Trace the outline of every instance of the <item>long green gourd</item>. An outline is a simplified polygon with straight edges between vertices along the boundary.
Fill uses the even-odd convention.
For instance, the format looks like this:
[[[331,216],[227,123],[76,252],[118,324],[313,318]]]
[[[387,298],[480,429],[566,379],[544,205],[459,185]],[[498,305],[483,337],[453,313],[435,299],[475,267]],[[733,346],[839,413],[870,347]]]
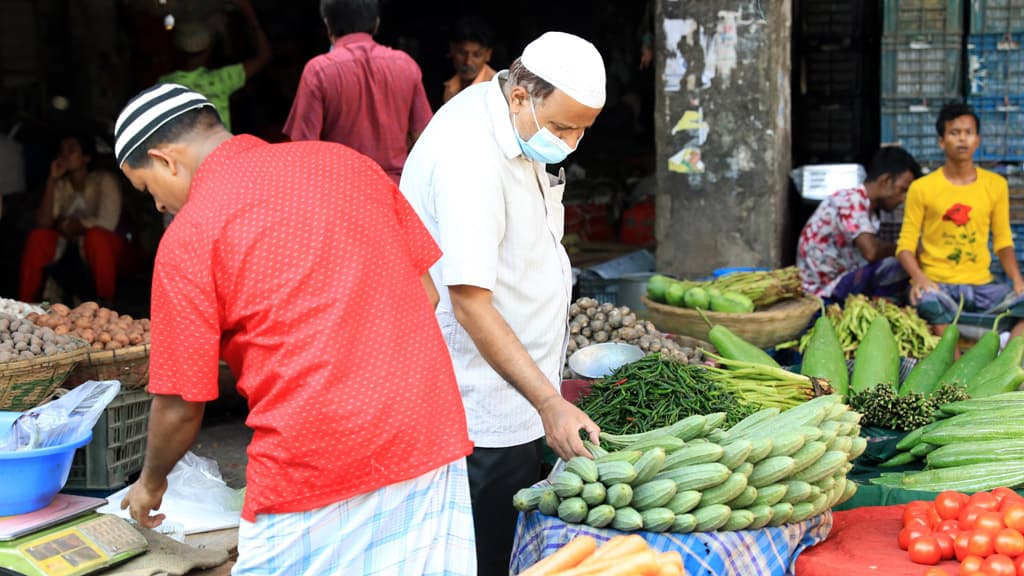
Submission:
[[[940,380],[945,373],[953,364],[960,336],[957,324],[963,308],[963,298],[954,321],[945,330],[936,346],[928,356],[917,363],[899,389],[899,395],[905,395],[912,392],[916,392],[928,396],[935,390]]]
[[[898,347],[889,322],[885,317],[880,315],[872,321],[865,336],[859,345],[855,355],[854,371],[851,379],[850,390],[857,393],[861,392],[878,384],[884,383],[894,387],[899,387],[899,356]]]
[[[1024,369],[1021,368],[1021,364],[1024,359],[1024,337],[1018,336],[1010,339],[1002,353],[994,360],[980,370],[967,384],[966,391],[971,398],[982,398],[1016,390],[1024,380]]]
[[[1009,313],[1004,313],[995,319],[992,330],[985,334],[952,365],[942,376],[935,388],[950,384],[965,388],[970,381],[986,366],[993,362],[999,350],[999,337],[997,328],[1000,320]]]
[[[708,340],[718,351],[721,356],[730,360],[737,360],[780,368],[782,367],[769,355],[763,350],[743,339],[722,325],[713,325],[704,313],[698,309],[697,311],[709,326]]]
[[[841,344],[830,319],[826,315],[823,306],[821,315],[814,324],[812,335],[803,356],[801,374],[806,376],[827,379],[831,385],[834,393],[845,396],[848,392],[849,382],[849,372]]]

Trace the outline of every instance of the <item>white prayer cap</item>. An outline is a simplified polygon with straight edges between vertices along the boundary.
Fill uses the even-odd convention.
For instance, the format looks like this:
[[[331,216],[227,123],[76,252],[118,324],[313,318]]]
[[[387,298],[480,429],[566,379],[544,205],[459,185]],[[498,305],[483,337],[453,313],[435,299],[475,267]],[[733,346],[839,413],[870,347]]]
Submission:
[[[581,104],[591,108],[603,108],[605,101],[605,89],[606,77],[603,59],[594,45],[578,36],[561,32],[547,32],[527,45],[521,56],[521,63],[531,72],[554,86]]]
[[[121,166],[137,147],[164,124],[193,109],[209,106],[215,108],[209,100],[200,94],[180,85],[174,84],[159,84],[138,94],[127,104],[120,114],[115,125],[115,154],[118,165]]]

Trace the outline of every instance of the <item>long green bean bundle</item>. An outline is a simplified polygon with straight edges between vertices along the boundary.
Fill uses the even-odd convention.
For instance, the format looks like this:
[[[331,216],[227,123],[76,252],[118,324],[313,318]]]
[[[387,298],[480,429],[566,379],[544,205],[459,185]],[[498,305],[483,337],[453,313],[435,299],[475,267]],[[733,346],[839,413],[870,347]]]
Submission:
[[[732,425],[758,409],[741,404],[734,396],[717,385],[704,367],[679,363],[664,359],[657,354],[651,354],[635,362],[623,366],[610,375],[593,383],[590,393],[579,402],[579,407],[601,427],[602,431],[614,434],[624,434],[644,432],[674,423],[689,415],[722,412],[727,414],[727,424]]]

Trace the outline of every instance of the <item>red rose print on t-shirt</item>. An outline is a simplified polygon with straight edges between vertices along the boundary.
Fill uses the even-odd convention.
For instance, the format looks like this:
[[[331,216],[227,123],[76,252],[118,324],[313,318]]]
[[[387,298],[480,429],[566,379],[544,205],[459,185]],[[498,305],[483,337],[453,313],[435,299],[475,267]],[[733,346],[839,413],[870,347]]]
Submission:
[[[949,208],[943,216],[943,220],[952,222],[957,226],[962,226],[968,223],[970,220],[969,214],[972,208],[969,206],[958,203],[956,203]]]

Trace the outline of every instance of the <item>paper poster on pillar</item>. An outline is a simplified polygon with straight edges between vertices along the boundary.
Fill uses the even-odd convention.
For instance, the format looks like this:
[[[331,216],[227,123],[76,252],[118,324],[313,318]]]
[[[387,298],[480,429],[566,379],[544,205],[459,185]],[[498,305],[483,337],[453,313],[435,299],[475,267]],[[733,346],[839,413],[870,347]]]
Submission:
[[[685,146],[683,149],[669,157],[668,162],[668,171],[683,174],[703,174],[705,170],[700,148],[696,146],[695,142]]]
[[[699,42],[694,37],[698,29],[696,22],[692,19],[670,19],[666,18],[663,23],[665,37],[666,57],[663,75],[664,85],[664,90],[670,93],[679,91],[683,84],[683,80],[690,66],[683,52],[682,46],[692,47]]]

